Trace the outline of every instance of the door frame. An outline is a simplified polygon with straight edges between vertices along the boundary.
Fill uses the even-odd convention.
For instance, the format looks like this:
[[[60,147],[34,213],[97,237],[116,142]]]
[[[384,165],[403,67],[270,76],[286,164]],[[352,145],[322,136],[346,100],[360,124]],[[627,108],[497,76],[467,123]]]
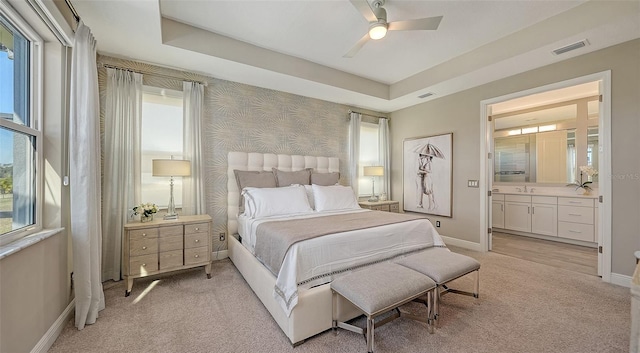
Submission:
[[[598,189],[600,198],[598,208],[598,245],[602,247],[602,253],[598,254],[598,271],[602,276],[602,281],[611,282],[611,211],[612,207],[611,198],[611,144],[611,70],[600,72],[509,94],[480,101],[480,164],[480,177],[485,180],[480,180],[480,233],[480,247],[483,252],[491,250],[492,237],[489,231],[491,227],[491,197],[489,193],[492,182],[491,172],[493,159],[488,155],[492,150],[491,145],[493,138],[493,122],[488,121],[490,105],[505,101],[530,95],[591,82],[598,81],[602,98],[599,108],[599,174]]]

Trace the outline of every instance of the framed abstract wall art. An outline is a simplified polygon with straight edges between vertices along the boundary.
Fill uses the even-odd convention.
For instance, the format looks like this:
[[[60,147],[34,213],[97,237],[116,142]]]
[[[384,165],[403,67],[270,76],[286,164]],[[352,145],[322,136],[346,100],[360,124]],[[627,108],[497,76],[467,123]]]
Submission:
[[[429,214],[446,217],[452,217],[452,154],[453,150],[452,141],[452,133],[407,139],[403,140],[403,192],[404,200],[403,207],[404,211]]]

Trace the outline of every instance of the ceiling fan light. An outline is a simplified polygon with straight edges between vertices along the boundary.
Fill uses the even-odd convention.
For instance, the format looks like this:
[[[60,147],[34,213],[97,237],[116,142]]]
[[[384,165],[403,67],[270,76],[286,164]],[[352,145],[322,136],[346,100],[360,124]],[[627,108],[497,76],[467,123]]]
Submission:
[[[377,40],[382,38],[386,36],[387,30],[387,28],[386,23],[376,23],[370,27],[369,34],[370,38],[374,40]]]

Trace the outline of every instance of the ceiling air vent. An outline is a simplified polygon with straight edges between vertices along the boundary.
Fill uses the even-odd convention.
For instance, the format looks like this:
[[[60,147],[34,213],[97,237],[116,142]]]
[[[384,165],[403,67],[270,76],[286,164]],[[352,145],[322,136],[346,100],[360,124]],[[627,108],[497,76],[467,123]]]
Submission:
[[[559,55],[567,52],[587,46],[590,43],[585,39],[582,40],[557,49],[556,49],[552,51],[555,55]]]
[[[434,93],[430,92],[423,94],[417,97],[422,99],[433,95],[434,95]]]

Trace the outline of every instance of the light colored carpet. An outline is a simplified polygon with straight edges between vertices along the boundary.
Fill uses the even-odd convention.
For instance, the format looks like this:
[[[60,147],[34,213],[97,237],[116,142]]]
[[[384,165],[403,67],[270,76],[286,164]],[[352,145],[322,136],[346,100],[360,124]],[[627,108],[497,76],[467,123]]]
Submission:
[[[462,353],[539,352],[611,353],[629,351],[630,321],[630,293],[628,288],[603,283],[599,278],[493,253],[479,253],[456,249],[479,260],[481,265],[480,299],[450,294],[443,297],[441,325],[433,335],[427,333],[425,324],[402,318],[377,329],[375,333],[376,352],[458,352]],[[342,352],[366,352],[365,341],[361,335],[342,330],[335,336],[330,330],[313,337],[297,348],[292,346],[230,261],[226,259],[213,264],[213,279],[207,280],[202,269],[189,270],[161,277],[155,283],[153,278],[136,280],[130,297],[124,297],[124,283],[120,282],[105,289],[106,306],[96,323],[79,332],[70,321],[49,352],[293,352],[297,353]],[[457,280],[457,287],[472,288],[472,277]],[[412,303],[402,308],[407,311],[425,310],[420,305]],[[153,288],[142,298],[143,291],[154,283]]]

